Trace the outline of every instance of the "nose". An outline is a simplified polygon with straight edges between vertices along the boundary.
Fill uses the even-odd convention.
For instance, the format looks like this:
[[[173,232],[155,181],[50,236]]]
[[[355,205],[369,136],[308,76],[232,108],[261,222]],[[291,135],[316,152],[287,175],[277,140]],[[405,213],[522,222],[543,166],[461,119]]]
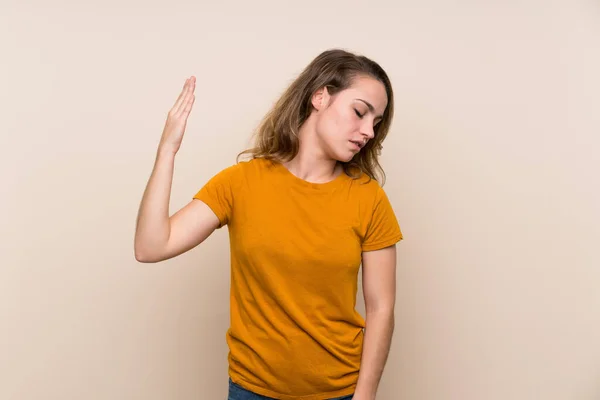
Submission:
[[[361,128],[361,133],[367,141],[368,140],[373,139],[373,138],[375,135],[374,128],[372,125],[368,124],[363,124],[363,125]]]

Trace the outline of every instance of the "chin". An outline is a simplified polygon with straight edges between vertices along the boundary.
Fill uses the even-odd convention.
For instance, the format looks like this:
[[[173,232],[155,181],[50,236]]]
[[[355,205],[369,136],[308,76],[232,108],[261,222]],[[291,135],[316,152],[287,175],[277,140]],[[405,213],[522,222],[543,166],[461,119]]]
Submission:
[[[335,160],[339,162],[343,162],[346,163],[352,160],[358,153],[354,151],[351,151],[348,147],[344,148],[342,145],[338,148],[331,146],[329,149],[329,154],[330,158]]]
[[[338,153],[335,158],[337,161],[346,163],[352,160],[356,154],[356,153],[345,152],[348,154],[340,153]]]

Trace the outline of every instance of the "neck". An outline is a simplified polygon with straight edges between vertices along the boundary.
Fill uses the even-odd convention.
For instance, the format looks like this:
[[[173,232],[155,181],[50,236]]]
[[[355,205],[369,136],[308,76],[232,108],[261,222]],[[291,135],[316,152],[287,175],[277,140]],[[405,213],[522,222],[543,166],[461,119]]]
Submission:
[[[322,183],[330,181],[336,178],[342,171],[342,167],[337,161],[327,156],[323,148],[323,145],[317,136],[313,120],[309,117],[299,130],[299,140],[300,142],[298,154],[290,161],[284,164],[288,170],[296,176],[304,180],[314,183]]]

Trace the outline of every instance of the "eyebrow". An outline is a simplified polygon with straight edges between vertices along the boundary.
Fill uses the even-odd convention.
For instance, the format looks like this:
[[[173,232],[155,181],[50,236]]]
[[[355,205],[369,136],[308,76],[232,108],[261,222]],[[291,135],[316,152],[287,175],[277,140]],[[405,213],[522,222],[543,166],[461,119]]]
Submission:
[[[363,102],[368,108],[370,112],[374,113],[375,111],[373,105],[365,100],[358,98],[354,100],[357,100]],[[377,115],[376,118],[383,119],[383,115]]]

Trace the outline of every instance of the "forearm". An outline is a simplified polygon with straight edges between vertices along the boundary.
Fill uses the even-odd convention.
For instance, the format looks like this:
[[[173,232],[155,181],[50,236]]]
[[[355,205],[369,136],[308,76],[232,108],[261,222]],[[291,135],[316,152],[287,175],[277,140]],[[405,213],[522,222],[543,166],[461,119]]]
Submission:
[[[170,198],[174,169],[175,152],[166,151],[159,148],[152,173],[147,184],[139,209],[136,223],[135,244],[134,243],[136,258],[142,258],[154,249],[159,248],[167,243],[170,234],[169,207]]]
[[[377,390],[388,356],[391,345],[391,341],[394,328],[394,314],[393,310],[372,311],[366,311],[366,324],[361,363],[358,381],[354,397],[355,400],[374,400],[376,395]]]

